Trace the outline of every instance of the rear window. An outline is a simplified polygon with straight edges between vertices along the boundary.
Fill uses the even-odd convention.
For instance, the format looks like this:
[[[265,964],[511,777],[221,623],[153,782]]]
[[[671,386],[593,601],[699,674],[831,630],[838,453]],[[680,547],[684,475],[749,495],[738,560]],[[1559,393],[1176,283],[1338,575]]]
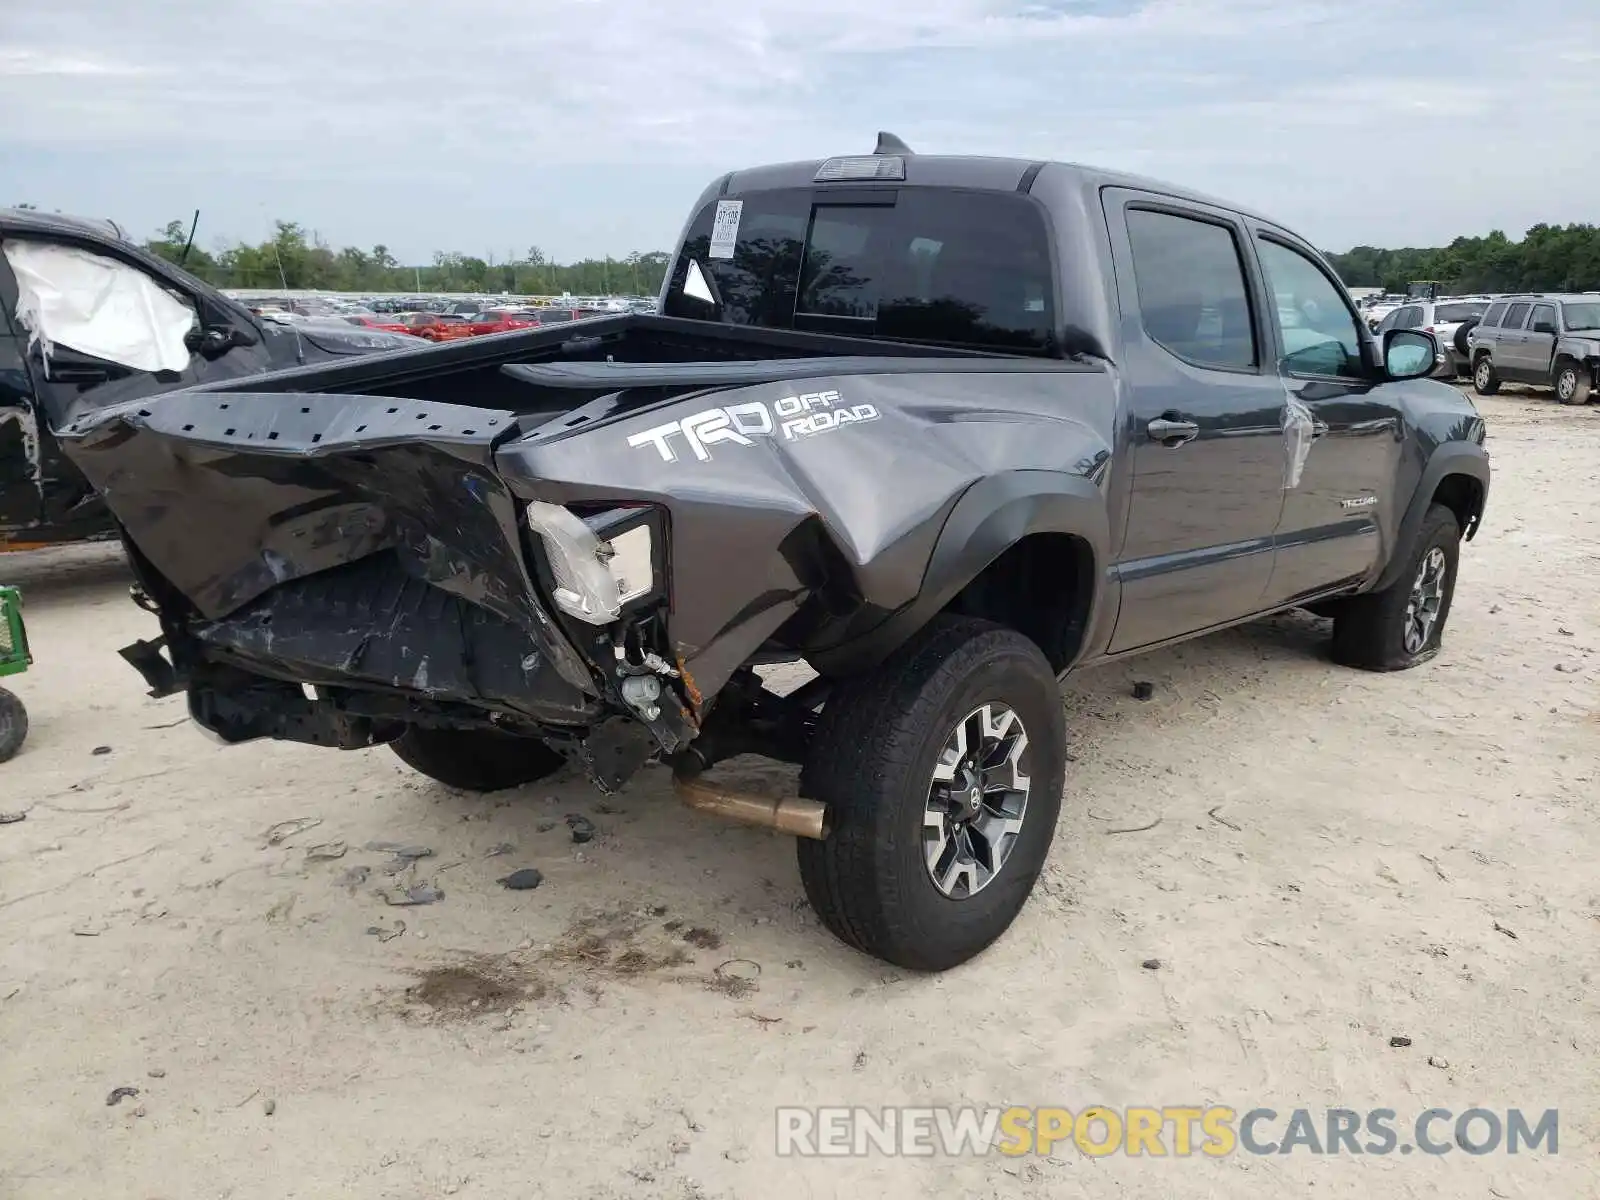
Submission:
[[[1481,324],[1491,327],[1497,326],[1507,307],[1505,302],[1490,304],[1486,311]]]
[[[1034,202],[1015,194],[906,188],[855,191],[790,189],[745,194],[729,258],[725,238],[712,257],[716,201],[706,206],[691,225],[666,298],[665,315],[704,318],[707,308],[683,295],[688,258],[710,274],[722,303],[723,322],[1040,353],[1054,348],[1055,311],[1048,240],[1042,215]]]
[[[1485,310],[1485,305],[1481,303],[1448,303],[1436,305],[1434,323],[1455,323],[1479,319]]]
[[[1511,305],[1503,318],[1503,327],[1516,330],[1521,328],[1530,308],[1530,303],[1517,303]]]

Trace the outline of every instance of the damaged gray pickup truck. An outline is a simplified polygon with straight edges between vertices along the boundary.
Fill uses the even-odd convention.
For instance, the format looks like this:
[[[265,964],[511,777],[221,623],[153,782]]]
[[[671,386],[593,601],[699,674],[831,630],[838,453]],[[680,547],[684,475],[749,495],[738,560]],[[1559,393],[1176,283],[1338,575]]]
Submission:
[[[1437,653],[1449,613],[1461,540],[1478,529],[1489,480],[1484,424],[1468,398],[1427,376],[1436,352],[1431,334],[1399,329],[1376,342],[1320,255],[1285,228],[1227,204],[1149,181],[1056,163],[916,155],[886,135],[873,154],[736,171],[712,183],[689,218],[655,316],[619,316],[296,370],[57,414],[57,434],[120,521],[141,603],[159,618],[162,634],[123,651],[158,696],[186,690],[192,719],[230,743],[265,737],[347,749],[385,744],[415,769],[453,786],[491,790],[540,779],[572,760],[609,791],[654,759],[669,765],[691,806],[797,835],[803,888],[827,927],[852,946],[910,969],[949,969],[995,941],[1023,907],[1053,841],[1068,760],[1058,675],[1300,605],[1333,618],[1333,658],[1377,671],[1412,667]],[[801,765],[797,796],[764,796],[717,785],[716,764],[746,753]],[[762,666],[803,660],[817,677],[786,696],[763,686]]]

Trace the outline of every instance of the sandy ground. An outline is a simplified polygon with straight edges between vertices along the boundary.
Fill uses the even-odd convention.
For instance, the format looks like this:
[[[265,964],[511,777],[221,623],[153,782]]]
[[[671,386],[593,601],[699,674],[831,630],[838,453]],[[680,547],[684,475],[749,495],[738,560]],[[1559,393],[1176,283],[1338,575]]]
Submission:
[[[30,744],[0,772],[0,808],[28,814],[0,834],[0,1197],[48,1197],[1078,1197],[1600,1196],[1600,870],[1600,407],[1564,411],[1542,396],[1484,401],[1497,475],[1482,536],[1467,550],[1444,654],[1419,671],[1386,677],[1339,670],[1323,660],[1326,623],[1295,614],[1073,679],[1063,690],[1074,742],[1067,803],[1045,878],[1011,934],[972,965],[940,977],[909,977],[844,949],[807,912],[788,841],[681,811],[654,769],[608,805],[576,779],[489,798],[456,794],[407,772],[385,751],[343,754],[285,745],[215,746],[183,722],[182,700],[151,701],[113,651],[153,627],[127,600],[119,565],[100,548],[2,559],[0,573],[26,587],[38,666],[15,683],[34,717]],[[774,1104],[960,1104],[1313,1106],[1561,1109],[1560,1155],[1408,1157],[1048,1158],[777,1160]],[[428,907],[389,907],[377,891],[427,881],[445,893]],[[546,874],[538,891],[508,892],[496,878],[530,865]],[[432,850],[398,876],[378,841]],[[565,814],[586,814],[599,836],[574,846]],[[321,822],[272,844],[267,831],[300,817]],[[1151,702],[1131,698],[1135,679],[1155,684]],[[346,849],[326,862],[308,852],[331,842]]]

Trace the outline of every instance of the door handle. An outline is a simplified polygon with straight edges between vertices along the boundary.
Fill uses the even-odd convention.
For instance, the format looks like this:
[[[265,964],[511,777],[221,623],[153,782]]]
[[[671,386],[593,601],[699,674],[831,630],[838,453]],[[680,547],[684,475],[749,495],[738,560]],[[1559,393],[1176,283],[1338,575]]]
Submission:
[[[1152,420],[1147,424],[1147,433],[1152,440],[1157,441],[1170,448],[1178,447],[1198,437],[1199,427],[1196,422],[1181,419],[1174,412]]]

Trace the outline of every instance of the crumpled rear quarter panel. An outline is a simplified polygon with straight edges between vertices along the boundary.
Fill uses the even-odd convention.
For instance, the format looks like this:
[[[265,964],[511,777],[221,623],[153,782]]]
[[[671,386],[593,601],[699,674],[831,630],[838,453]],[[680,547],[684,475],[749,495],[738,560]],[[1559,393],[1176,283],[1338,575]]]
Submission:
[[[887,614],[916,598],[934,545],[954,504],[975,481],[1007,471],[1048,470],[1088,477],[1109,457],[1116,400],[1112,376],[1097,367],[1040,361],[1038,370],[838,376],[709,392],[590,429],[558,421],[499,447],[495,464],[514,493],[526,498],[560,502],[624,499],[655,503],[667,509],[670,524],[671,638],[699,687],[710,695],[794,613],[808,590],[784,544],[801,525],[815,520],[839,553],[864,601]],[[815,433],[784,436],[782,412],[793,398],[838,392],[815,412],[851,411],[863,418]],[[699,413],[732,409],[742,413],[748,436],[704,441],[697,450],[680,428]],[[771,433],[754,432],[763,422],[754,405],[770,414]]]

